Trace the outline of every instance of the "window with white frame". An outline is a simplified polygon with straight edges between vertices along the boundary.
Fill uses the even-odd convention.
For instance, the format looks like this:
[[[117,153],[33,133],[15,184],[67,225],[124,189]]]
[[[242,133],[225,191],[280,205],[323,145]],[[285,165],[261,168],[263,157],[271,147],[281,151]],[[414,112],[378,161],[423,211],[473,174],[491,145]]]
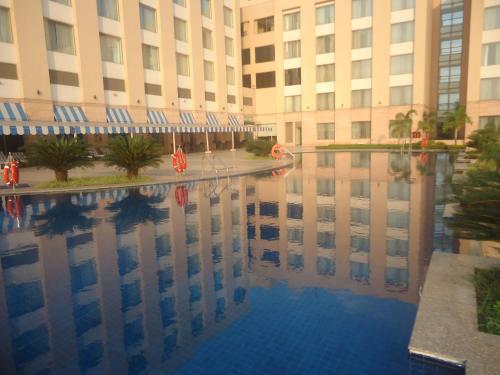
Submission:
[[[225,52],[227,56],[234,56],[234,46],[233,39],[229,37],[226,36],[225,39]]]
[[[414,8],[414,0],[392,0],[392,6],[391,10],[393,11],[397,11],[401,10]]]
[[[499,130],[500,130],[500,116],[485,116],[479,118],[479,128],[482,129],[488,124],[491,124],[495,125],[496,129]]]
[[[97,0],[98,14],[99,16],[119,21],[119,17],[118,2],[117,0]]]
[[[334,92],[329,92],[331,93],[318,93],[316,99],[316,104],[317,110],[332,110],[334,109],[335,101],[335,96]]]
[[[154,9],[141,3],[139,4],[140,8],[140,18],[141,28],[152,32],[157,32],[156,14],[156,10]]]
[[[201,0],[200,5],[201,3],[201,12],[202,16],[209,18],[211,18],[211,0]]]
[[[372,46],[372,29],[370,28],[366,28],[368,29],[354,30],[352,33],[352,48],[355,49],[364,48],[368,48]]]
[[[319,6],[316,9],[316,25],[318,25],[334,23],[335,17],[335,9],[334,4],[327,4],[329,5]]]
[[[414,40],[414,21],[405,22],[397,23],[391,25],[391,43],[398,43],[409,42]]]
[[[495,42],[497,43],[492,43],[484,44],[483,47],[483,61],[482,65],[485,66],[496,65],[500,65],[500,42]]]
[[[0,42],[8,43],[12,43],[13,41],[12,36],[12,32],[10,16],[10,12],[9,8],[4,7],[0,7]]]
[[[331,53],[335,52],[335,38],[334,34],[332,34],[328,35],[318,36],[316,39],[316,54],[322,54]]]
[[[372,0],[352,0],[352,17],[353,19],[372,16]]]
[[[370,107],[371,105],[371,89],[362,89],[360,90],[352,90],[351,101],[351,107],[353,108],[357,108]]]
[[[173,0],[174,3],[183,7],[186,7],[186,0]]]
[[[111,36],[104,34],[100,34],[100,41],[101,57],[102,61],[105,61],[120,64],[122,63],[122,56],[121,39],[116,37]]]
[[[362,121],[364,122],[353,122],[351,125],[351,138],[354,139],[363,139],[370,138],[371,128],[371,122],[367,121]]]
[[[174,18],[174,31],[175,39],[184,42],[188,42],[188,37],[187,22],[183,20],[178,18]]]
[[[496,100],[500,99],[500,78],[490,78],[486,79],[481,79],[480,86],[480,100]]]
[[[190,76],[190,69],[189,56],[184,54],[178,53],[176,55],[176,66],[177,74],[183,76]]]
[[[69,54],[76,54],[74,42],[73,27],[74,26],[63,23],[47,19],[46,18],[44,23],[45,27],[46,46],[48,50],[58,52]]]
[[[319,65],[316,68],[316,81],[319,82],[334,82],[335,80],[335,64],[331,63],[333,64],[329,64]]]
[[[412,98],[413,86],[409,85],[407,86],[401,86],[391,87],[390,90],[390,105],[396,105],[394,106],[405,105],[410,105],[412,102]]]
[[[214,63],[211,61],[204,60],[204,74],[205,80],[209,81],[213,81],[215,80],[215,76]]]
[[[256,25],[257,33],[263,33],[270,32],[274,30],[274,16],[269,16],[255,21]]]
[[[142,44],[143,62],[144,68],[158,71],[160,70],[159,55],[159,51],[158,47],[153,46],[145,44]]]
[[[301,111],[301,95],[297,95],[293,96],[285,96],[285,112],[297,112]]]
[[[233,12],[231,8],[225,7],[224,8],[224,25],[228,27],[233,27]]]
[[[284,43],[284,57],[285,59],[296,58],[301,57],[301,42],[300,40],[296,40],[294,41],[289,41]]]
[[[500,27],[500,6],[492,6],[494,7],[489,7],[485,8],[484,21],[484,30],[490,30],[499,29]]]
[[[390,61],[390,75],[413,74],[413,54],[405,54],[403,55],[399,55],[391,56]]]
[[[226,69],[226,76],[227,84],[230,85],[235,85],[235,71],[234,67],[230,66],[227,66]]]
[[[320,140],[334,140],[335,138],[335,130],[334,123],[317,123],[317,139]]]
[[[211,30],[204,28],[202,30],[202,38],[203,48],[211,50],[213,49],[213,35]]]
[[[295,13],[284,14],[283,17],[283,27],[284,31],[289,31],[293,30],[300,29],[300,12],[293,12]]]
[[[372,60],[370,59],[366,59],[364,60],[352,61],[352,79],[358,79],[371,78],[372,74]]]

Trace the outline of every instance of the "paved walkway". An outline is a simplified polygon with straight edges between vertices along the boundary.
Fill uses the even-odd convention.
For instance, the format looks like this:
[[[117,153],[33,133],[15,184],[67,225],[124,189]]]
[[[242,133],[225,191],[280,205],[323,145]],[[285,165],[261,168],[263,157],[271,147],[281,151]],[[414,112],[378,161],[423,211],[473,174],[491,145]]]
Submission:
[[[227,150],[215,151],[210,154],[200,153],[191,153],[187,155],[188,170],[182,175],[176,174],[172,166],[170,154],[163,156],[161,165],[157,168],[148,168],[141,171],[142,175],[151,177],[152,181],[145,184],[196,180],[202,179],[240,175],[281,168],[292,163],[292,159],[285,159],[277,161],[272,159],[256,158],[242,149],[232,151]],[[26,194],[34,191],[33,187],[37,184],[55,179],[53,172],[49,170],[29,167],[20,169],[22,187],[16,188],[16,192]],[[106,167],[103,162],[97,161],[92,168],[79,168],[69,171],[69,178],[121,175],[125,173],[113,167]],[[80,188],[64,190],[94,190],[101,187],[93,187]],[[0,195],[11,193],[2,185],[0,189]],[[61,191],[61,189],[50,189],[50,191]],[[116,187],[125,185],[112,185]],[[40,189],[35,191],[39,193]]]

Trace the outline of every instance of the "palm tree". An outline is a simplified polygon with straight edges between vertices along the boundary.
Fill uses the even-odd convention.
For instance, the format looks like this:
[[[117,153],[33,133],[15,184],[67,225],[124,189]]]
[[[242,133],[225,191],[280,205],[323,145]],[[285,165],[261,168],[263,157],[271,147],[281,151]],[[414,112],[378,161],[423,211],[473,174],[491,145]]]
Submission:
[[[417,112],[412,109],[405,113],[400,112],[396,114],[395,119],[390,122],[390,129],[393,134],[397,134],[398,138],[398,144],[401,144],[401,139],[404,135],[405,140],[411,130],[412,122],[412,115],[417,114]]]
[[[109,141],[109,154],[104,157],[104,160],[108,166],[115,166],[126,171],[128,179],[137,178],[140,169],[147,167],[156,167],[160,166],[162,150],[161,146],[154,138],[140,136],[132,138],[128,136],[121,136]]]
[[[437,113],[433,111],[429,112],[424,112],[422,119],[418,123],[418,128],[426,134],[427,139],[431,139],[434,137],[436,129],[437,119]]]
[[[78,167],[90,167],[93,163],[88,150],[88,146],[86,142],[82,140],[69,139],[65,137],[59,137],[54,140],[46,140],[40,139],[28,146],[26,155],[28,164],[40,168],[45,168],[53,170],[57,181],[68,181],[68,171]]]
[[[457,105],[453,112],[447,112],[445,115],[445,120],[443,126],[444,130],[448,131],[452,130],[454,133],[454,144],[457,145],[458,132],[461,128],[465,126],[466,123],[471,124],[471,120],[467,114],[464,106]]]

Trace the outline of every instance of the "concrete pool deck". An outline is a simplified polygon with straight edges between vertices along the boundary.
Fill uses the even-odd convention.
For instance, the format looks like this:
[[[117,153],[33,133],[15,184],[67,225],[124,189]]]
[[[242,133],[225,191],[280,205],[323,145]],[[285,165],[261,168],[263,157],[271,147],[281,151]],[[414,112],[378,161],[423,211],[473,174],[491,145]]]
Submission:
[[[478,331],[475,287],[473,283],[474,269],[479,268],[485,268],[500,267],[500,259],[465,255],[460,254],[434,253],[431,262],[427,275],[409,347],[410,355],[422,356],[465,366],[467,375],[495,375],[500,374],[500,336]]]
[[[225,150],[215,151],[209,154],[203,153],[191,153],[187,155],[188,170],[182,175],[177,174],[173,169],[170,155],[163,155],[161,165],[157,168],[146,168],[140,174],[151,178],[149,182],[128,184],[120,184],[104,186],[89,186],[74,188],[42,189],[36,189],[35,185],[56,179],[52,170],[29,167],[20,169],[21,187],[16,188],[16,194],[20,195],[74,191],[85,191],[146,185],[166,183],[180,183],[189,181],[237,176],[279,169],[293,165],[293,160],[289,158],[280,160],[261,158],[256,158],[251,154],[242,149],[234,151]],[[125,173],[113,167],[106,167],[103,162],[97,160],[92,168],[77,168],[69,171],[69,177],[73,178],[122,175]],[[3,183],[0,189],[0,196],[13,194]]]

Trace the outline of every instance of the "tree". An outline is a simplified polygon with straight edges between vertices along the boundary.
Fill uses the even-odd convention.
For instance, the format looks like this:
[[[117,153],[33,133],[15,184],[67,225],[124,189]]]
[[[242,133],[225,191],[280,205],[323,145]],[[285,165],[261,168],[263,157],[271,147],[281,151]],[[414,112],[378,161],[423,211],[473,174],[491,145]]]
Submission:
[[[446,131],[454,131],[454,144],[457,145],[458,131],[464,127],[466,123],[470,124],[472,123],[469,117],[466,112],[465,106],[458,105],[453,112],[447,112],[445,115],[445,120],[442,128]]]
[[[500,128],[493,123],[487,123],[484,128],[476,130],[469,137],[469,141],[466,146],[475,148],[479,153],[479,160],[486,162],[494,162],[497,174],[500,170]]]
[[[69,139],[65,137],[59,137],[54,140],[48,140],[40,139],[28,146],[26,155],[28,164],[40,168],[45,168],[53,170],[57,181],[68,181],[68,171],[78,167],[88,167],[93,165],[86,141],[81,140]]]
[[[432,139],[435,135],[437,120],[437,113],[433,111],[429,112],[424,112],[422,119],[418,123],[418,129],[425,133],[427,138],[428,139]]]
[[[396,134],[398,137],[398,144],[401,144],[401,139],[404,135],[405,141],[407,136],[408,137],[411,130],[412,122],[412,115],[417,114],[417,112],[412,109],[405,113],[400,112],[396,114],[395,119],[391,121],[390,125],[390,129],[392,134]]]
[[[126,171],[128,179],[137,178],[139,174],[139,170],[148,167],[156,167],[160,166],[162,150],[161,145],[155,140],[149,137],[137,136],[133,138],[126,136],[121,136],[109,141],[109,153],[104,158],[105,163],[109,166],[115,166]]]

